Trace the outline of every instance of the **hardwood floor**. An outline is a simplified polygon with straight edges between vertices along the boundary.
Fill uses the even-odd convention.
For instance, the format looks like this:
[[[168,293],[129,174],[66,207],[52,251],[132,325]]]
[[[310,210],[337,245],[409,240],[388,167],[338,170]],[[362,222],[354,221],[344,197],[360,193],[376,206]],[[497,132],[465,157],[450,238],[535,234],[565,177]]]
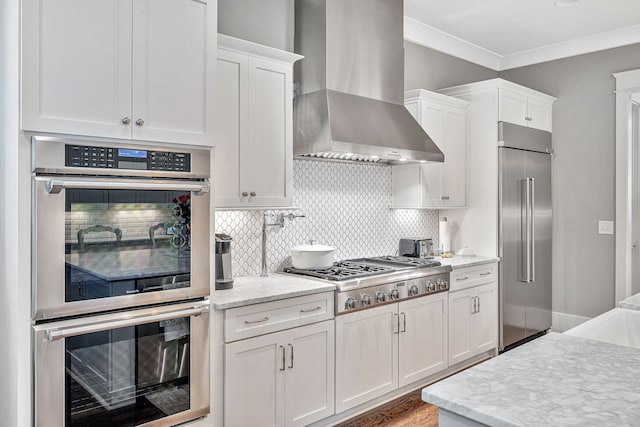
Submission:
[[[417,390],[406,395],[347,421],[339,424],[335,427],[372,427],[376,426],[395,427],[407,427],[411,426],[432,427],[438,427],[438,407],[426,403],[421,400],[421,390]]]

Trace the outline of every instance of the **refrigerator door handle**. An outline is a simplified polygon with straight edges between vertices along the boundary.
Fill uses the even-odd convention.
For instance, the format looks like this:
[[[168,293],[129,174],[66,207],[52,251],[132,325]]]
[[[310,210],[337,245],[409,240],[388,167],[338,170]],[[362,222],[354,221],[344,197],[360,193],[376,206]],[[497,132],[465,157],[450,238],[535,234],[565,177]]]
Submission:
[[[521,271],[520,282],[529,283],[530,261],[531,261],[530,254],[530,242],[529,244],[530,222],[529,218],[530,212],[530,187],[528,178],[525,178],[520,181],[521,185],[521,241],[521,264],[520,273]]]
[[[535,182],[534,178],[528,178],[530,189],[530,204],[529,222],[530,228],[530,248],[529,252],[530,256],[530,263],[529,282],[535,282]]]

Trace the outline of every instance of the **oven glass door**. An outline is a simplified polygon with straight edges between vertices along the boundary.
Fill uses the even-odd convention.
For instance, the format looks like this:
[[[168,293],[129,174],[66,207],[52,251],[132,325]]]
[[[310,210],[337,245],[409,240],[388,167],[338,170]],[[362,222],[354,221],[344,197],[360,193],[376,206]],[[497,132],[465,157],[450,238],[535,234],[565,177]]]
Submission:
[[[192,189],[192,184],[105,179],[92,182],[76,178],[61,182],[51,179],[36,179],[36,269],[36,319],[88,313],[122,306],[122,297],[132,297],[125,304],[130,305],[152,303],[161,300],[175,300],[208,295],[208,229],[208,196]],[[163,291],[167,295],[148,295]]]
[[[36,365],[36,424],[75,426],[129,426],[144,425],[158,420],[194,418],[208,412],[208,379],[208,359],[207,316],[208,302],[188,305],[171,312],[149,312],[129,320],[130,312],[98,323],[97,319],[85,318],[66,325],[45,325],[36,333],[38,348],[45,351],[36,356],[44,363]],[[57,400],[59,407],[47,409],[54,412],[44,413],[49,403],[40,404],[51,399]]]

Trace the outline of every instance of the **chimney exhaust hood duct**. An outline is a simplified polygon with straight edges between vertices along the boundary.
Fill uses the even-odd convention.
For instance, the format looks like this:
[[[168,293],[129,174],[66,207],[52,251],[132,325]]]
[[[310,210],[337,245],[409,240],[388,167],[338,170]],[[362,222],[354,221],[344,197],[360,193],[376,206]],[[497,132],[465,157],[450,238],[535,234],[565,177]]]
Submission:
[[[294,156],[301,158],[356,161],[397,164],[428,161],[444,162],[444,154],[404,107],[403,1],[399,0],[295,0],[295,51],[305,57],[295,64],[296,97],[294,101]]]

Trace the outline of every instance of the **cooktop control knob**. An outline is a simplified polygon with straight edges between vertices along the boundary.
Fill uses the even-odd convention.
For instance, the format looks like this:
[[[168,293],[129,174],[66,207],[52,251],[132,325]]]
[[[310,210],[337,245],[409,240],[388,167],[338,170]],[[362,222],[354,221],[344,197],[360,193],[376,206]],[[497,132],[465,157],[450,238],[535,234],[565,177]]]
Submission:
[[[393,300],[398,299],[400,297],[399,290],[397,289],[392,289],[390,293],[390,299]]]
[[[448,285],[448,283],[447,281],[443,279],[440,279],[437,281],[438,287],[440,290],[444,290],[447,289]]]
[[[430,281],[427,284],[427,291],[430,292],[434,292],[436,289],[436,284],[434,282]]]
[[[355,299],[350,297],[345,302],[345,309],[347,310],[356,308],[356,301]]]
[[[380,303],[381,302],[385,302],[387,298],[387,294],[381,291],[377,291],[376,294],[376,301]]]
[[[409,294],[410,296],[414,296],[418,295],[419,291],[419,289],[417,285],[412,285],[409,289]]]
[[[362,294],[361,297],[361,303],[363,306],[367,306],[371,305],[372,300],[370,295],[364,294]]]

